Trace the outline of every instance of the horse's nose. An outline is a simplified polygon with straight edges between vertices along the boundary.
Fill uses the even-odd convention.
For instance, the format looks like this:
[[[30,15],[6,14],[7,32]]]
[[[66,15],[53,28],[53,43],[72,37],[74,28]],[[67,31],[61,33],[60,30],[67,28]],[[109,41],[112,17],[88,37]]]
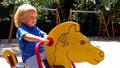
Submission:
[[[100,57],[104,57],[104,52],[102,51],[100,51],[99,54]]]

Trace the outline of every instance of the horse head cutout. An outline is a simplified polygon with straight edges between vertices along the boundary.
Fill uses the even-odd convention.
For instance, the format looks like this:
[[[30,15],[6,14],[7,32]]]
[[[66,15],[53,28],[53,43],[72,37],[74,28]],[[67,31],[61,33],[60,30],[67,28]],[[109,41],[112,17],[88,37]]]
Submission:
[[[52,66],[57,65],[62,65],[66,67],[64,68],[71,68],[71,63],[76,62],[76,63],[83,62],[87,62],[91,64],[97,64],[104,59],[104,55],[103,51],[96,47],[92,45],[87,37],[83,35],[80,31],[80,25],[78,23],[74,22],[65,22],[61,24],[60,24],[51,30],[49,34],[48,33],[49,38],[50,36],[54,41],[53,45],[49,47],[49,46],[46,45],[45,48],[46,53],[46,57],[51,67]]]

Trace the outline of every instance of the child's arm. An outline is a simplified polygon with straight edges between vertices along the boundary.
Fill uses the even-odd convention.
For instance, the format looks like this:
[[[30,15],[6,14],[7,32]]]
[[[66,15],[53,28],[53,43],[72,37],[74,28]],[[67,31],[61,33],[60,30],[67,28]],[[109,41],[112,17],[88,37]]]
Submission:
[[[23,39],[27,40],[28,41],[35,42],[44,41],[44,44],[46,44],[50,41],[47,39],[47,34],[44,38],[30,34],[27,33],[23,35]]]

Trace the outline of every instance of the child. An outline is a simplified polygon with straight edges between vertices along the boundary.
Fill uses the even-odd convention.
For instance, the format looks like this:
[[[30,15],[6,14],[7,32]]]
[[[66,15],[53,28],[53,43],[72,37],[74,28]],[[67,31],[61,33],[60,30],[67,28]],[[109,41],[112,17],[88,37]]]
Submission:
[[[45,32],[41,31],[38,27],[35,26],[37,19],[37,12],[36,8],[28,4],[24,4],[20,6],[19,6],[16,12],[14,17],[15,25],[18,29],[16,35],[16,36],[19,41],[19,45],[22,55],[22,59],[25,64],[25,68],[38,68],[38,67],[37,63],[34,49],[36,44],[40,41],[44,41],[45,45],[46,44],[50,41],[47,40],[47,36]],[[41,46],[39,51],[40,51],[41,60],[45,60],[45,56],[44,47],[43,45]],[[43,63],[42,65],[44,66]]]

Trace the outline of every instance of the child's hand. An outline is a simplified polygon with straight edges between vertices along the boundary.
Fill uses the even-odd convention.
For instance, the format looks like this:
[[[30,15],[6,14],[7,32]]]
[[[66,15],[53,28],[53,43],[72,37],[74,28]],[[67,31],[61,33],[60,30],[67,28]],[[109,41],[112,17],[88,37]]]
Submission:
[[[45,45],[47,45],[49,42],[50,41],[46,38],[49,37],[47,35],[43,38],[44,44]]]
[[[46,38],[44,41],[44,45],[47,45],[49,42],[50,41]]]

